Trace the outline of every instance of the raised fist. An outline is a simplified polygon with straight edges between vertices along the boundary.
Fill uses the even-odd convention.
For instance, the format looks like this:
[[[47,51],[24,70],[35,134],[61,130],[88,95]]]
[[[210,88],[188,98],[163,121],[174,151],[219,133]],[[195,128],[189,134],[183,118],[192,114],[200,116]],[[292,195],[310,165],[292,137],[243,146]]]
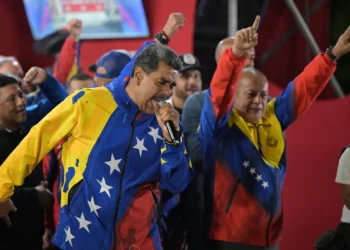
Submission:
[[[347,54],[350,50],[350,25],[345,32],[340,36],[337,43],[334,47],[332,51],[333,55],[337,57],[341,57],[343,55]]]
[[[78,19],[73,18],[68,21],[67,29],[70,34],[71,38],[76,41],[79,41],[81,33],[82,33],[82,21]]]
[[[163,31],[170,37],[168,38],[172,38],[177,32],[184,24],[186,20],[183,14],[181,13],[171,13],[163,29]]]
[[[254,47],[258,44],[258,35],[257,30],[259,26],[260,20],[260,16],[257,16],[252,26],[244,29],[242,29],[236,32],[235,39],[232,47],[232,51],[235,55],[239,56],[243,56],[247,51]]]
[[[47,75],[46,71],[41,68],[37,67],[33,67],[29,69],[29,70],[26,74],[24,78],[24,82],[25,81],[29,84],[33,86],[38,85],[42,83],[47,80]]]

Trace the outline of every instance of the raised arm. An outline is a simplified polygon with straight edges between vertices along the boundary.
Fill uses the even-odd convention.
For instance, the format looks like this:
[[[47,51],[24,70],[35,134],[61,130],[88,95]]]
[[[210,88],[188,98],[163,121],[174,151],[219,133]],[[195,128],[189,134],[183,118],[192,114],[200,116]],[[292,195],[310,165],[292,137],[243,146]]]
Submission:
[[[76,61],[78,60],[77,56],[79,55],[79,48],[80,50],[79,41],[82,30],[82,21],[74,18],[68,21],[67,29],[70,34],[66,39],[63,45],[59,56],[57,61],[54,66],[53,76],[63,85],[66,85],[67,81],[71,76],[77,72],[77,68]]]
[[[257,16],[252,26],[246,29],[243,29],[237,32],[235,36],[235,40],[231,49],[226,49],[221,57],[219,61],[211,83],[210,88],[205,98],[204,107],[202,111],[199,134],[200,138],[207,139],[215,137],[221,130],[223,128],[227,126],[227,119],[232,110],[235,92],[244,64],[247,51],[256,46],[258,41],[257,29],[261,18]]]
[[[38,85],[46,97],[46,99],[42,99],[38,104],[30,106],[26,108],[27,114],[27,120],[25,121],[24,128],[26,133],[44,117],[55,107],[59,104],[68,96],[67,92],[61,84],[54,78],[48,74],[43,69],[36,67],[32,67],[26,74],[24,78],[26,81],[32,85]]]
[[[163,43],[167,44],[167,42],[169,42],[171,38],[175,36],[179,29],[181,27],[184,25],[185,19],[181,13],[171,13],[162,31],[163,34],[165,34],[164,38],[165,39],[161,41],[156,38],[149,42],[146,42],[140,47],[131,60],[124,68],[121,72],[119,77],[123,79],[126,77],[130,77],[135,60],[137,56],[143,49],[145,47],[153,43]],[[116,83],[120,81],[115,81]]]
[[[287,89],[280,96],[275,99],[275,112],[282,126],[282,129],[286,129],[289,125],[303,114],[317,98],[331,78],[336,69],[336,64],[335,59],[340,57],[350,51],[350,26],[340,37],[335,47],[334,48],[330,47],[326,53],[322,53],[314,58],[305,68],[303,72],[287,85]]]

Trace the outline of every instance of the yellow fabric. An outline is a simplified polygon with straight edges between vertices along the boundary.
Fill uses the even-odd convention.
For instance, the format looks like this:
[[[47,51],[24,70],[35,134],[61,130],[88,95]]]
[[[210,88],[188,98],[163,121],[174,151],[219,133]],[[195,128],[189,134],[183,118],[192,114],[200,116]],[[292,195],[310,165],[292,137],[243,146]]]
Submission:
[[[79,68],[77,64],[77,59],[75,59],[74,64],[73,62],[72,68],[67,78],[67,82],[68,81],[74,76],[78,73],[79,69]]]
[[[13,185],[18,186],[22,185],[26,176],[28,176],[46,154],[63,139],[62,160],[64,167],[64,177],[69,167],[75,167],[75,173],[74,178],[69,182],[68,192],[61,192],[61,206],[68,204],[68,195],[70,188],[82,179],[90,153],[107,122],[110,116],[115,110],[118,107],[111,93],[105,88],[96,88],[94,89],[85,89],[77,91],[67,98],[51,112],[39,123],[31,129],[29,133],[14,151],[7,159],[0,168],[0,200],[8,199],[13,193]],[[73,103],[74,97],[82,95],[75,103]],[[102,107],[98,104],[103,102],[108,104]],[[76,167],[76,159],[79,159],[79,167]]]
[[[279,163],[284,151],[285,147],[285,143],[281,126],[279,121],[275,113],[274,107],[275,103],[275,99],[272,99],[268,104],[264,116],[260,119],[258,123],[254,125],[245,121],[237,112],[233,109],[228,121],[229,128],[235,124],[247,137],[256,148],[259,151],[259,140],[260,142],[260,147],[263,159],[268,164],[276,168],[278,168]]]

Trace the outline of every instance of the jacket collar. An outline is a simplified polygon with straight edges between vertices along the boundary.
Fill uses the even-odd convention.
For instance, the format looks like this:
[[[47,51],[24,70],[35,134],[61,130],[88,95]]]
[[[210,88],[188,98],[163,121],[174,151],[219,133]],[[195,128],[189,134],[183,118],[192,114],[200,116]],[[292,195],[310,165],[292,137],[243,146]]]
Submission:
[[[122,107],[122,108],[127,110],[132,117],[136,117],[139,111],[139,108],[135,102],[130,98],[125,89],[125,88],[128,83],[130,79],[130,77],[125,77],[124,79],[118,78],[114,80],[109,84],[105,85],[111,92],[118,106],[118,107]],[[152,117],[155,115],[150,115],[142,113],[142,114],[139,118],[138,116],[138,120],[144,120]]]

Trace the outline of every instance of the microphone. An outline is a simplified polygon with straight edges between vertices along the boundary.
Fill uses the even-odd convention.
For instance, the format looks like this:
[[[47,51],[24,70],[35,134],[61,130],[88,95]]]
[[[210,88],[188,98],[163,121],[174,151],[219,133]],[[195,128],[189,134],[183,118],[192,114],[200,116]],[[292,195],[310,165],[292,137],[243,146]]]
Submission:
[[[172,121],[166,121],[165,124],[169,135],[171,139],[174,146],[178,146],[180,143],[180,136],[177,130],[176,130],[174,125]],[[167,102],[163,100],[164,101],[159,101],[158,104],[161,107]]]

